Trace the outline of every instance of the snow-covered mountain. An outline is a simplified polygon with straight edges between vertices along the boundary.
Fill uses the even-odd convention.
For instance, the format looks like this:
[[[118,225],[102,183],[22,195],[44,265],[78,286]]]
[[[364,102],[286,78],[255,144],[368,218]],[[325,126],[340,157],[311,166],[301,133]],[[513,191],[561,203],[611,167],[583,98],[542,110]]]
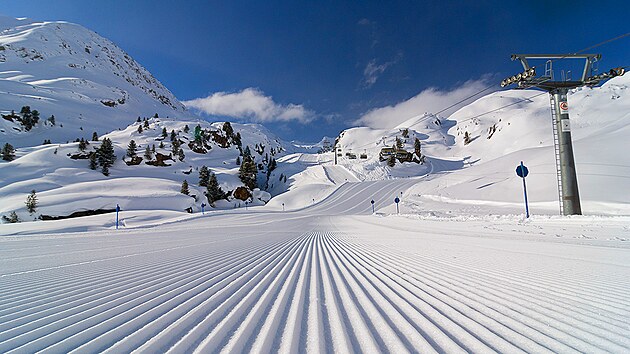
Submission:
[[[446,211],[461,207],[468,213],[488,209],[481,206],[492,205],[517,214],[523,209],[522,183],[515,173],[516,166],[522,161],[529,167],[528,185],[529,197],[534,212],[558,213],[558,199],[549,96],[544,92],[532,90],[507,90],[489,94],[462,108],[448,117],[436,117],[427,113],[413,118],[393,129],[352,128],[344,131],[339,140],[342,152],[339,162],[365,181],[392,177],[425,176],[413,189],[405,202],[412,204],[417,211]],[[628,174],[630,170],[630,157],[627,153],[627,137],[630,133],[630,74],[612,79],[597,88],[580,88],[570,92],[569,99],[573,143],[583,210],[587,214],[629,214],[630,208]],[[410,141],[417,137],[422,141],[422,153],[426,156],[427,164],[397,163],[392,169],[375,157],[383,147],[391,146],[406,128],[410,137],[405,145],[406,150],[413,151]],[[367,154],[367,160],[347,158],[347,153]],[[470,138],[469,144],[463,140],[467,132]]]
[[[40,113],[40,123],[28,131],[15,120],[0,119],[0,142],[8,142],[19,147],[39,144],[48,139],[55,143],[70,141],[96,131],[99,135],[127,126],[139,116],[148,117],[157,113],[162,117],[192,118],[193,117],[169,90],[124,51],[109,40],[79,25],[65,22],[44,22],[0,16],[0,114],[10,115],[11,111],[19,112],[24,105]],[[46,120],[54,115],[55,125]]]

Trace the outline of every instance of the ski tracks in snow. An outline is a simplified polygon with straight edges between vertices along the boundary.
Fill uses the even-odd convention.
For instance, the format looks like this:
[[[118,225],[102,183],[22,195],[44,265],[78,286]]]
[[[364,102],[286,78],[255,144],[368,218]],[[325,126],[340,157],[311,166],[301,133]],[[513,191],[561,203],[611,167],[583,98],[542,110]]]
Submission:
[[[108,268],[95,268],[94,264],[78,265],[77,273],[23,274],[0,279],[3,291],[0,297],[0,352],[33,352],[43,350],[54,352],[200,352],[394,352],[625,352],[629,345],[628,315],[630,305],[622,289],[611,286],[608,292],[596,293],[581,288],[571,278],[553,282],[544,277],[518,276],[494,269],[461,269],[447,262],[424,255],[400,252],[368,243],[353,235],[318,228],[297,236],[179,257],[142,265],[127,263]]]

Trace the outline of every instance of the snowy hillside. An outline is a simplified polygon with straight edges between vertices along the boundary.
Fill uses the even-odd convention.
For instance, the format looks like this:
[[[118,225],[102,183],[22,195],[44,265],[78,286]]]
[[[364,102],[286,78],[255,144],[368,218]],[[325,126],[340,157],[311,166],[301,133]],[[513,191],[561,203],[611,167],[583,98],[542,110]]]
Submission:
[[[464,169],[448,173],[429,176],[425,182],[417,184],[412,193],[416,210],[452,211],[455,207],[468,213],[478,213],[491,207],[498,207],[506,213],[523,213],[522,181],[515,175],[515,168],[522,160],[531,172],[527,179],[529,196],[533,212],[553,214],[558,213],[559,208],[553,145],[549,96],[538,91],[509,90],[490,94],[463,108],[449,117],[449,121],[458,122],[447,132],[455,143],[440,146],[433,152],[444,159],[463,165]],[[619,214],[628,215],[630,211],[630,184],[628,178],[630,171],[630,157],[627,153],[627,137],[630,133],[630,75],[610,80],[601,87],[576,89],[568,96],[577,173],[584,214]],[[472,142],[464,145],[464,136],[468,131]],[[478,115],[512,104],[516,104],[482,116]]]
[[[448,126],[440,119],[432,115],[426,114],[418,118],[414,118],[393,129],[375,129],[367,127],[358,127],[345,130],[340,134],[336,151],[338,163],[352,171],[360,180],[378,180],[392,178],[403,178],[423,175],[429,172],[432,166],[427,160],[423,162],[419,161],[417,156],[413,155],[415,148],[414,144],[416,139],[420,141],[421,156],[431,155],[437,160],[437,154],[432,153],[435,144],[443,146],[453,141],[447,137]],[[397,158],[394,166],[390,168],[384,159],[388,156],[382,156],[381,152],[396,146],[397,138],[402,145],[398,151],[409,152],[416,161],[406,161]],[[418,123],[419,120],[424,123]]]
[[[404,202],[417,213],[446,213],[458,208],[467,213],[522,213],[522,183],[514,171],[521,160],[529,167],[528,186],[533,213],[557,214],[559,208],[552,134],[549,95],[541,91],[529,90],[507,90],[489,94],[464,107],[448,117],[436,117],[428,113],[412,118],[393,129],[377,129],[362,127],[348,129],[340,134],[337,149],[338,163],[361,180],[374,180],[420,176],[425,176],[407,195]],[[569,99],[577,171],[584,213],[589,214],[630,214],[628,174],[630,170],[630,158],[626,152],[626,138],[630,133],[630,74],[607,81],[602,87],[577,89],[570,92]],[[420,140],[424,163],[397,161],[392,168],[378,156],[380,152],[395,145],[397,137],[402,143],[402,151],[414,152],[414,139]],[[332,164],[333,155],[327,153],[327,161]],[[470,141],[464,142],[467,133]]]
[[[24,105],[40,113],[40,122],[28,132],[15,118],[0,119],[0,141],[8,142],[17,147],[37,145],[48,139],[56,143],[69,141],[95,131],[101,134],[127,126],[139,116],[152,116],[156,113],[163,117],[193,118],[177,98],[144,68],[114,43],[79,25],[63,22],[38,22],[26,19],[17,19],[0,16],[0,113],[9,116],[12,110],[18,113]],[[54,125],[46,119],[54,115]]]
[[[81,143],[50,144],[18,149],[14,161],[0,163],[0,178],[3,182],[0,188],[0,215],[7,215],[14,210],[22,221],[32,220],[42,215],[55,216],[67,216],[73,213],[98,210],[111,211],[118,204],[125,210],[169,210],[183,212],[189,208],[198,213],[201,203],[211,204],[204,196],[207,188],[199,185],[201,167],[205,166],[216,175],[220,188],[226,193],[231,193],[244,184],[239,180],[239,162],[243,160],[243,154],[249,151],[258,168],[258,185],[264,188],[269,180],[278,192],[284,191],[285,185],[276,174],[267,173],[271,162],[285,153],[280,140],[258,124],[233,124],[233,133],[229,134],[224,130],[224,123],[213,123],[156,118],[152,118],[145,121],[137,122],[124,129],[99,137],[99,141],[89,141],[85,150],[81,152]],[[116,158],[109,170],[109,177],[102,174],[100,165],[94,170],[90,169],[89,157],[103,142],[106,137],[112,141]],[[245,207],[245,200],[256,205],[264,204],[270,198],[266,192],[254,191],[253,196],[237,199],[231,194],[215,203],[216,208]],[[33,189],[37,191],[39,205],[37,213],[31,215],[25,209],[24,198]],[[127,152],[131,139],[136,143],[135,158],[128,156]],[[203,143],[196,143],[195,129],[198,124],[200,128]],[[180,192],[184,179],[189,183],[189,196]],[[176,141],[183,153],[172,153]],[[232,137],[237,136],[240,140],[241,148]]]

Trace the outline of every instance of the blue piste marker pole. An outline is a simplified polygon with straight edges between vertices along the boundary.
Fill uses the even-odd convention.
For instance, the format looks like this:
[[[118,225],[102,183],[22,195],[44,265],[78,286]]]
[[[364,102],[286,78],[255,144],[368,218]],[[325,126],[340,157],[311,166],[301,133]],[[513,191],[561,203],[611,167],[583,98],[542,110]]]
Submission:
[[[203,216],[204,214],[204,209],[206,205],[207,204],[203,203],[201,205],[201,210]]]
[[[118,230],[119,226],[119,214],[120,208],[118,204],[117,203],[116,210],[116,230]]]
[[[375,206],[375,201],[373,200],[371,200],[371,202],[373,214],[375,213],[375,208],[374,204]]]
[[[522,177],[524,192],[524,196],[526,211],[526,218],[529,218],[529,213],[528,202],[526,186],[525,176]],[[520,165],[523,170],[524,168],[524,166],[522,160]]]
[[[396,204],[397,215],[398,213],[399,215],[399,204],[400,200],[397,196],[394,200],[394,201]]]
[[[528,170],[524,165],[522,160],[520,164],[517,168],[517,175],[522,178],[523,183],[524,197],[526,212],[526,218],[529,218],[529,213],[528,202],[526,186],[525,178],[528,174]]]

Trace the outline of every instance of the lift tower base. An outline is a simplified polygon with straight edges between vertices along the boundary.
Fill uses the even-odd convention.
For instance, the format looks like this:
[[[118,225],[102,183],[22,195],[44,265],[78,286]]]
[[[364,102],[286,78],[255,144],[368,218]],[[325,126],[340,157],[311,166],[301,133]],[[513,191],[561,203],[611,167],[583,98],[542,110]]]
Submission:
[[[561,211],[563,215],[582,215],[573,149],[568,104],[567,100],[568,88],[564,87],[560,87],[548,91],[553,97],[554,108],[555,118],[555,141],[557,152],[557,168],[560,170],[559,183]]]

